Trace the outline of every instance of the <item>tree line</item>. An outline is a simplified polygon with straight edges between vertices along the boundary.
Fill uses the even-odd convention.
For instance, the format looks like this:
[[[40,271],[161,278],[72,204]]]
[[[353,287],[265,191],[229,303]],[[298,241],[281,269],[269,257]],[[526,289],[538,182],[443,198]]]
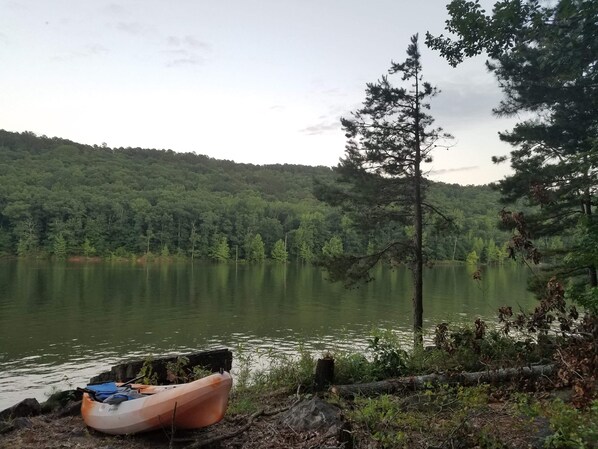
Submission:
[[[333,182],[335,176],[331,168],[294,165],[265,165],[240,164],[191,153],[178,153],[168,150],[90,146],[55,137],[37,136],[33,132],[15,133],[0,130],[0,253],[6,255],[64,258],[71,256],[118,258],[138,257],[144,255],[171,256],[222,261],[234,259],[258,262],[265,260],[314,262],[323,255],[364,252],[384,241],[387,230],[381,229],[366,236],[357,233],[351,219],[339,209],[316,199],[313,192],[315,183]],[[447,228],[431,226],[424,236],[430,259],[464,261],[474,253],[477,261],[501,263],[507,255],[505,244],[509,235],[496,227],[500,207],[498,194],[487,186],[462,186],[454,184],[431,183],[429,195],[454,219],[454,227]],[[409,226],[402,226],[401,233],[410,233]]]

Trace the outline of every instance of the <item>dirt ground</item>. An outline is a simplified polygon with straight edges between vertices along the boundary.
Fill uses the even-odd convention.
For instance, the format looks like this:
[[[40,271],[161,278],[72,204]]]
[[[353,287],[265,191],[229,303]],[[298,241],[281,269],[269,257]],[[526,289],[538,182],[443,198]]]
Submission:
[[[133,436],[112,436],[102,434],[86,427],[80,416],[54,419],[43,417],[31,418],[31,427],[13,431],[0,437],[0,449],[36,449],[41,448],[56,449],[60,448],[95,449],[132,449],[153,448],[158,449],[191,447],[196,442],[203,443],[214,438],[232,433],[245,426],[246,420],[226,418],[221,422],[206,429],[193,432],[177,432],[172,442],[168,431],[159,431]],[[266,417],[255,421],[250,428],[234,437],[218,442],[200,446],[207,449],[222,448],[310,448],[337,447],[336,435],[328,436],[315,432],[295,432],[291,429],[281,428],[274,417]]]
[[[190,432],[176,432],[172,439],[169,429],[133,436],[115,436],[105,435],[86,427],[80,415],[63,417],[41,416],[30,418],[20,424],[24,427],[0,435],[0,449],[72,448],[83,449],[140,449],[145,448],[168,449],[172,448],[271,449],[293,448],[320,449],[349,448],[358,449],[372,449],[390,446],[376,441],[364,426],[352,425],[350,432],[352,436],[352,445],[339,443],[338,433],[323,431],[298,432],[288,426],[281,425],[276,413],[269,413],[268,410],[280,410],[288,407],[293,399],[280,397],[267,404],[258,413],[229,415],[221,422],[208,428]],[[473,448],[491,447],[514,448],[540,448],[546,423],[530,421],[527,417],[514,415],[507,403],[498,402],[489,405],[448,430],[438,431],[450,417],[441,413],[432,413],[426,427],[408,434],[402,447],[429,449],[438,448]],[[499,446],[480,445],[478,436],[482,429],[491,430],[494,442],[501,441]],[[221,438],[218,442],[208,443],[215,438]]]

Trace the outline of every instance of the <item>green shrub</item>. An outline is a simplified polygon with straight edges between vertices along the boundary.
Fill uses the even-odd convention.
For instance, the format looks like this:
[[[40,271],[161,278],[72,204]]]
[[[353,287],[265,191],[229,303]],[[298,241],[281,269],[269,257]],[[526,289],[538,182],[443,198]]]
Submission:
[[[335,362],[335,383],[340,384],[349,384],[363,382],[370,382],[376,380],[376,373],[373,365],[363,354],[355,353],[338,352],[333,355]]]
[[[372,339],[368,339],[368,350],[372,353],[373,359],[373,367],[374,371],[379,378],[397,377],[404,374],[406,365],[407,353],[400,348],[400,344],[398,336],[391,331],[376,331]]]
[[[545,447],[550,449],[565,448],[587,449],[596,448],[598,444],[598,400],[593,401],[588,408],[584,410],[580,410],[562,402],[561,400],[555,400],[544,411],[550,422],[551,427],[555,433],[547,438],[545,442]]]

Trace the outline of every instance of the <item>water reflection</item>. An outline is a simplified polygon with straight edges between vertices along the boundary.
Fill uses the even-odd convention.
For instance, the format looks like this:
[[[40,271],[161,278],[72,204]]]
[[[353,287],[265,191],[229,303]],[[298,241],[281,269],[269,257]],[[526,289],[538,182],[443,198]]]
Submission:
[[[372,327],[393,328],[409,343],[411,339],[411,290],[409,273],[403,269],[391,270],[380,268],[374,273],[376,280],[351,291],[338,284],[330,284],[319,269],[293,264],[286,265],[170,264],[139,265],[133,264],[60,264],[30,261],[1,261],[0,266],[0,408],[11,405],[19,399],[34,396],[41,400],[52,384],[60,388],[85,383],[87,379],[123,359],[226,346],[232,348],[242,345],[247,350],[294,352],[301,341],[309,349],[320,351],[363,347]],[[440,267],[425,271],[425,326],[442,321],[483,317],[493,319],[496,308],[505,303],[526,307],[534,302],[525,290],[526,274],[521,268],[507,267],[485,270],[481,281],[473,281],[465,267]]]

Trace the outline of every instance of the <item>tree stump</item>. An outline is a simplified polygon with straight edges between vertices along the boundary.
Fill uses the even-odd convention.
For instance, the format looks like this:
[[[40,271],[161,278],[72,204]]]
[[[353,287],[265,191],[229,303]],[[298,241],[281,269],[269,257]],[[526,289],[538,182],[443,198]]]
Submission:
[[[334,359],[331,357],[326,357],[317,360],[315,375],[315,384],[316,390],[320,391],[323,390],[334,382]]]

